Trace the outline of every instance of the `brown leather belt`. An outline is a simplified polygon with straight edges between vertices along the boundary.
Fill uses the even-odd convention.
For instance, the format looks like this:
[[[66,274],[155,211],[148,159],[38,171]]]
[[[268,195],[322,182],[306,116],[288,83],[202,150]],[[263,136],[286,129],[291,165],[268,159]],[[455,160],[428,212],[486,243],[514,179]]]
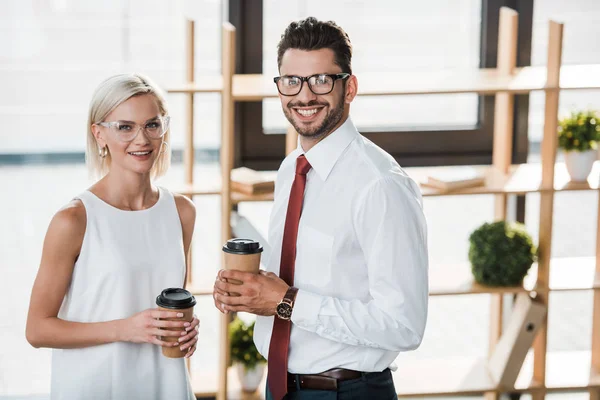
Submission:
[[[361,372],[347,369],[338,368],[326,371],[319,374],[294,374],[288,373],[288,392],[292,392],[297,390],[299,382],[300,389],[327,390],[338,390],[338,382],[361,378],[362,374]]]

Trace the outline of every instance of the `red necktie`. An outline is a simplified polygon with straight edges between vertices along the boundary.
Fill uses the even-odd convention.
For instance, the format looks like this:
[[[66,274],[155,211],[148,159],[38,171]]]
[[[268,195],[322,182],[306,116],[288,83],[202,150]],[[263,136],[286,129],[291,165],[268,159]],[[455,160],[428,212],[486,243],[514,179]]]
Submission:
[[[296,244],[306,182],[306,175],[312,167],[302,154],[297,158],[296,167],[296,173],[290,194],[284,229],[279,275],[288,285],[293,286],[294,280],[294,272],[296,253]],[[287,394],[287,376],[288,352],[291,328],[291,322],[275,317],[268,358],[268,385],[274,400],[281,400]]]

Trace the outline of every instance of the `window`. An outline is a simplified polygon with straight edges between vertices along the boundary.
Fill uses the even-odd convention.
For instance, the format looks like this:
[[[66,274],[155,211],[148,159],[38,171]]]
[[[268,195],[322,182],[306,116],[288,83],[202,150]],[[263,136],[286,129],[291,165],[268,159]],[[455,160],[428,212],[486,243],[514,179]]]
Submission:
[[[264,0],[263,72],[268,76],[278,76],[276,46],[282,33],[291,21],[313,16],[321,20],[334,20],[348,33],[354,47],[353,72],[360,79],[361,73],[394,73],[401,74],[405,71],[435,71],[439,70],[475,68],[479,66],[481,0],[465,0],[450,3],[444,0],[431,0],[426,2],[370,1],[335,1],[301,0],[288,1]],[[439,126],[475,126],[478,121],[478,96],[474,94],[458,95],[358,97],[352,105],[352,118],[361,131],[398,130],[398,127],[407,128]],[[287,125],[278,99],[263,101],[263,125],[266,133],[284,131]]]
[[[439,0],[412,3],[384,0],[375,2],[335,0],[331,1],[297,0],[282,2],[267,0],[253,2],[253,7],[239,0],[230,0],[229,19],[244,32],[259,30],[264,33],[249,40],[240,34],[237,39],[245,56],[238,64],[236,73],[263,73],[268,76],[277,76],[276,47],[281,34],[289,22],[312,15],[320,19],[333,19],[348,32],[354,47],[353,68],[360,81],[360,72],[418,71],[495,67],[499,11],[504,6],[515,8],[519,13],[519,65],[529,65],[529,55],[532,3],[513,0],[463,0],[451,3]],[[403,166],[450,164],[490,164],[492,152],[494,97],[470,94],[446,95],[393,96],[383,97],[358,97],[352,105],[352,117],[360,131],[395,157]],[[276,169],[284,156],[284,133],[287,122],[283,116],[278,99],[238,104],[236,118],[236,164],[259,169]],[[526,151],[527,125],[519,122],[528,109],[527,96],[519,96],[515,121],[517,136],[526,140],[514,140],[521,152]]]

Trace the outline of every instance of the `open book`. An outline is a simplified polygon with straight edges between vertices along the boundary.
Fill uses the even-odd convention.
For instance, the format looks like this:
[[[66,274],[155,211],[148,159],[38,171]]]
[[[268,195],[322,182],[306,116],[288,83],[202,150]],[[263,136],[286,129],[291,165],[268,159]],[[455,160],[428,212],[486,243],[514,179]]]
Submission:
[[[270,193],[274,191],[274,183],[276,175],[276,171],[256,171],[245,167],[242,167],[231,170],[231,190],[251,195],[256,194]]]
[[[453,190],[484,185],[485,181],[485,177],[483,173],[472,167],[468,166],[457,166],[459,167],[443,168],[438,171],[429,174],[426,181],[420,183],[424,186],[448,191]]]

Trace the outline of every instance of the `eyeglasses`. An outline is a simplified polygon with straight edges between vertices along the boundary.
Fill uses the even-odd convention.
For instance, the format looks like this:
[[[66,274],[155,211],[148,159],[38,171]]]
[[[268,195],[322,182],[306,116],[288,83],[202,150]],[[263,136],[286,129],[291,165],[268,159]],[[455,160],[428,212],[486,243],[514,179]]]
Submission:
[[[338,73],[336,74],[317,74],[307,77],[293,76],[289,75],[276,77],[274,79],[280,94],[286,96],[294,96],[300,93],[304,82],[307,82],[310,90],[317,95],[324,95],[333,92],[335,81],[340,79],[343,80],[351,76],[349,73]]]
[[[137,136],[140,130],[144,130],[146,136],[152,139],[158,139],[163,137],[169,128],[170,120],[170,116],[162,116],[149,121],[143,126],[141,126],[134,122],[124,121],[101,122],[97,124],[106,127],[120,140],[126,142],[133,141]]]

